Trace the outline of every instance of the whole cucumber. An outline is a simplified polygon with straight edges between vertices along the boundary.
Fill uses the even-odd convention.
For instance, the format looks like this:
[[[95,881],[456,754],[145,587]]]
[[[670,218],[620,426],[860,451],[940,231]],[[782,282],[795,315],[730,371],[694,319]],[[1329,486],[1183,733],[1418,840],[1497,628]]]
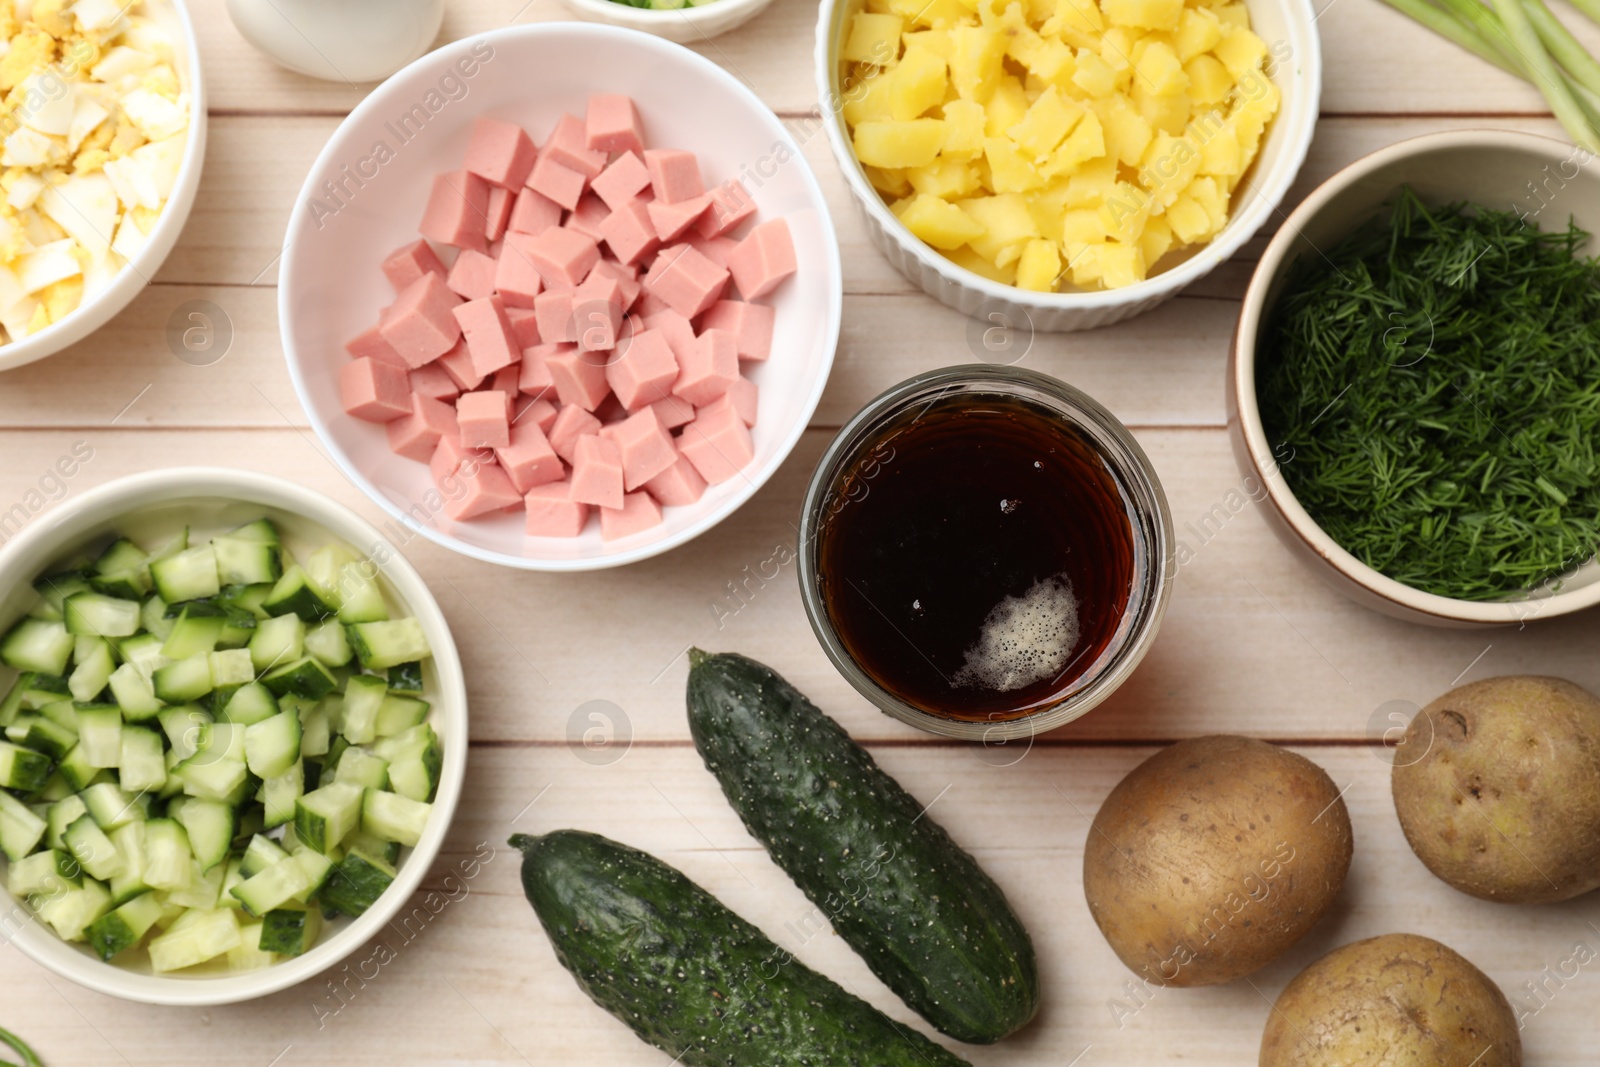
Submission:
[[[1040,1002],[1033,942],[1001,891],[973,859],[843,729],[774,671],[744,656],[693,651],[687,690],[689,725],[699,753],[748,829],[885,984],[938,1030],[967,1043],[994,1043],[1031,1021]]]
[[[509,843],[523,851],[522,885],[560,960],[595,1002],[631,1027],[642,1040],[676,1057],[674,1063],[699,1067],[972,1067],[965,1061],[915,1031],[902,1026],[806,966],[673,867],[649,855],[596,834],[564,829],[538,837],[515,835]]]

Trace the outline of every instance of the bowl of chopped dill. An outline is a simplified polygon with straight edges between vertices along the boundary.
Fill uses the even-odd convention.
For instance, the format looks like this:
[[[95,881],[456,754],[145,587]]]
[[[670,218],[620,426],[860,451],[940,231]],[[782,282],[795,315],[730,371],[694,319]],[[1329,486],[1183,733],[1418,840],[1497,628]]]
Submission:
[[[1424,136],[1394,144],[1349,166],[1319,187],[1292,213],[1267,248],[1245,295],[1229,369],[1229,422],[1239,469],[1265,487],[1268,520],[1280,538],[1340,592],[1387,615],[1440,626],[1496,625],[1564,614],[1600,603],[1600,238],[1600,180],[1590,152],[1546,137],[1499,131],[1463,131]]]

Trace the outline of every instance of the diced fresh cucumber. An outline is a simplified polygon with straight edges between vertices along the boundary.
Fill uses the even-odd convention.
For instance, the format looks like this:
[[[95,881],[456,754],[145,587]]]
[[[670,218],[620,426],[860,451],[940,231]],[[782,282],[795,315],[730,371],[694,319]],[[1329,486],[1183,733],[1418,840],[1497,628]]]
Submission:
[[[173,772],[183,783],[183,791],[190,796],[232,802],[248,785],[248,770],[243,760],[220,758],[210,753],[198,753],[177,765]]]
[[[227,620],[225,610],[212,602],[196,601],[185,605],[172,626],[162,645],[162,653],[168,660],[179,660],[211,652],[216,647]]]
[[[156,670],[152,678],[154,692],[157,698],[168,704],[180,704],[199,700],[213,690],[214,684],[209,655],[203,653],[170,663]]]
[[[347,630],[353,649],[363,668],[381,672],[397,665],[429,658],[431,651],[420,622],[414,616],[403,619],[352,624]]]
[[[161,917],[162,906],[155,893],[146,891],[110,911],[89,925],[86,932],[86,939],[90,947],[104,960],[109,960],[137,944]]]
[[[93,783],[80,793],[88,813],[100,828],[108,833],[134,821],[142,821],[148,818],[149,793],[132,793],[125,791],[113,782]]]
[[[117,649],[125,665],[131,664],[148,679],[161,667],[166,665],[169,661],[162,653],[164,641],[154,633],[146,632],[117,642]]]
[[[303,908],[276,908],[264,915],[259,947],[264,951],[290,956],[301,955],[316,943],[322,929],[322,916],[320,910]]]
[[[50,756],[6,742],[0,742],[0,786],[24,793],[33,793],[44,785],[53,767]]]
[[[292,695],[314,699],[318,699],[334,690],[339,681],[316,659],[307,656],[295,661],[281,666],[267,673],[261,678],[261,682],[277,696]]]
[[[117,598],[94,592],[82,592],[66,598],[63,605],[63,624],[68,633],[113,638],[133,636],[140,629],[141,605],[138,601]]]
[[[369,559],[344,564],[340,569],[337,586],[340,600],[338,616],[341,623],[350,624],[383,621],[390,617],[375,566]]]
[[[377,721],[387,691],[385,681],[379,677],[358,674],[350,677],[346,683],[343,705],[342,733],[351,744],[364,744],[372,742],[377,736]]]
[[[32,809],[8,793],[0,792],[0,852],[13,862],[23,859],[38,845],[48,829],[47,820],[41,817]]]
[[[268,719],[245,727],[245,754],[250,772],[263,779],[274,778],[286,773],[299,763],[302,729],[298,716],[293,711],[284,711]]]
[[[214,685],[232,687],[245,685],[253,681],[255,676],[252,660],[248,650],[240,648],[210,652],[209,657]]]
[[[298,838],[319,852],[327,853],[360,825],[362,820],[362,788],[351,784],[329,783],[303,796],[297,804],[294,826]]]
[[[336,607],[331,600],[331,594],[320,586],[298,565],[288,566],[261,607],[270,615],[277,616],[292,613],[310,623],[335,614]]]
[[[122,720],[120,708],[115,705],[78,705],[77,710],[79,746],[83,749],[84,760],[91,766],[98,768],[116,768],[120,765]]]
[[[72,701],[57,701],[44,705],[40,710],[40,714],[54,721],[75,733],[80,729],[78,714],[79,705]]]
[[[24,618],[12,627],[0,641],[0,661],[20,671],[30,671],[59,677],[65,674],[67,665],[74,647],[73,637],[61,622]]]
[[[203,869],[201,864],[196,860],[187,885],[168,894],[168,902],[192,909],[209,910],[220,906],[220,892],[226,869],[225,864],[220,864],[208,870]]]
[[[232,535],[223,535],[211,541],[220,580],[224,585],[248,585],[276,582],[282,575],[281,555],[277,544],[246,540]]]
[[[302,757],[320,757],[327,754],[331,741],[331,729],[328,714],[321,702],[304,708],[299,713],[302,724]]]
[[[168,606],[159,595],[153,595],[145,601],[141,610],[141,621],[147,636],[154,639],[158,644],[165,641],[175,625],[176,616],[168,617]]]
[[[346,854],[358,852],[371,859],[379,860],[389,867],[396,867],[402,847],[397,843],[382,840],[359,830],[346,839]]]
[[[215,550],[207,544],[184,550],[164,559],[150,561],[149,567],[155,590],[168,605],[217,596],[221,590]]]
[[[261,606],[270,594],[274,583],[261,583],[245,586],[232,586],[224,588],[220,596],[225,603],[257,620],[263,620],[269,617]]]
[[[238,908],[243,907],[231,890],[245,879],[242,863],[242,856],[231,856],[226,864],[218,899],[219,906]]]
[[[353,917],[359,916],[372,906],[393,881],[396,873],[394,868],[377,857],[363,852],[351,851],[333,868],[318,897],[324,906]]]
[[[270,867],[250,876],[232,890],[233,894],[251,915],[262,917],[315,887],[311,873],[292,855]]]
[[[414,697],[397,695],[391,692],[385,698],[378,712],[375,724],[376,735],[380,737],[396,736],[424,722],[430,710],[429,702]]]
[[[64,601],[67,597],[93,589],[87,573],[76,570],[69,570],[41,578],[34,583],[34,588],[40,597],[46,613],[34,616],[58,621],[62,618]]]
[[[87,813],[87,808],[81,796],[74,794],[54,803],[47,809],[46,816],[47,827],[45,840],[49,848],[66,850],[64,835],[67,828],[80,817]]]
[[[0,708],[0,727],[9,724],[21,710],[38,710],[49,704],[70,698],[71,693],[68,681],[61,677],[35,672],[23,672],[16,680]]]
[[[275,524],[271,519],[264,517],[243,525],[220,536],[229,539],[264,544],[277,545],[281,544],[281,536]]]
[[[288,858],[289,854],[277,842],[261,834],[256,834],[251,839],[242,857],[242,873],[247,878],[267,869]]]
[[[146,727],[124,725],[121,732],[120,784],[123,790],[131,792],[159,791],[166,783],[164,747],[160,734]]]
[[[249,644],[253,665],[257,671],[267,671],[303,658],[306,627],[305,621],[292,613],[261,620]]]
[[[147,554],[127,539],[119,539],[111,544],[95,562],[90,584],[96,591],[130,599],[142,599],[151,589]]]
[[[75,791],[60,772],[59,763],[56,769],[46,781],[45,785],[29,798],[32,805],[47,806],[71,794]]]
[[[291,855],[292,861],[300,867],[308,884],[306,888],[295,895],[294,900],[303,905],[321,891],[333,869],[334,859],[308,847]]]
[[[236,827],[232,850],[237,854],[241,842],[247,842],[250,837],[266,829],[263,810],[258,800],[236,804]]]
[[[261,931],[263,924],[259,922],[241,922],[241,942],[227,953],[227,964],[230,972],[245,972],[271,967],[279,959],[275,954],[260,948]],[[234,907],[239,907],[235,901]]]
[[[48,849],[13,859],[10,862],[6,887],[12,896],[20,899],[26,896],[51,896],[70,888],[76,888],[82,882],[82,871],[77,861],[69,853],[59,850]]]
[[[407,662],[390,667],[387,672],[387,682],[389,691],[395,694],[420,697],[424,690],[423,668],[421,662]]]
[[[251,681],[234,690],[222,711],[220,718],[226,721],[248,726],[272,717],[280,712],[278,702],[269,689],[257,682]]]
[[[431,803],[417,801],[395,793],[369,789],[364,792],[361,816],[361,829],[382,840],[393,841],[405,846],[414,847],[420,838],[431,813]]]
[[[192,877],[193,857],[186,831],[176,820],[167,818],[149,820],[145,825],[145,882],[153,888],[170,890],[186,887]]]
[[[109,910],[112,902],[111,894],[104,884],[92,878],[85,878],[80,885],[65,892],[42,900],[31,901],[39,918],[52,927],[63,940],[80,941],[84,939],[87,928]]]
[[[305,652],[329,668],[345,666],[353,659],[353,653],[342,625],[335,619],[329,619],[314,625],[307,631],[304,644]]]
[[[186,831],[192,854],[204,873],[227,859],[236,831],[236,814],[233,808],[219,801],[195,797],[186,797],[173,800],[169,806],[169,813]]]
[[[123,861],[123,871],[111,880],[110,885],[114,907],[150,889],[145,880],[146,856],[146,843],[145,822],[134,821],[118,828],[108,835]]]
[[[73,670],[68,679],[68,688],[74,700],[87,703],[96,700],[104,691],[117,668],[110,644],[104,639],[87,639],[93,642],[86,647],[84,643],[85,639],[80,638],[77,643]]]
[[[177,971],[203,963],[229,952],[242,943],[242,933],[237,911],[227,908],[217,908],[209,911],[192,910],[185,913],[166,931],[151,939],[147,948],[152,971],[162,973]]]
[[[281,775],[265,779],[262,784],[260,794],[263,810],[264,826],[271,828],[291,822],[295,816],[298,801],[305,791],[304,762],[297,758],[288,771]]]
[[[360,748],[349,748],[342,754],[334,775],[334,783],[347,783],[365,789],[385,790],[389,788],[388,762]]]
[[[111,673],[109,681],[112,698],[121,709],[125,719],[134,722],[146,721],[160,711],[163,704],[155,695],[152,683],[134,664],[128,661]]]
[[[246,753],[247,726],[230,722],[215,722],[205,725],[202,729],[196,754],[206,754],[218,759],[244,761]]]
[[[65,756],[78,742],[77,734],[71,729],[36,712],[26,712],[18,716],[14,722],[5,728],[5,735],[8,740],[58,760]]]
[[[342,590],[338,587],[339,573],[343,566],[356,561],[355,555],[341,544],[329,544],[319,548],[306,559],[303,566],[306,574],[315,588],[325,593],[328,603],[337,608],[342,600]]]
[[[165,709],[157,717],[168,740],[172,753],[176,754],[179,761],[186,760],[197,751],[206,734],[206,729],[213,721],[211,716],[199,708],[192,705],[184,705]]]
[[[246,648],[253,637],[259,620],[253,613],[227,603],[225,622],[217,642],[218,649],[231,649]]]
[[[63,836],[67,850],[78,862],[84,871],[95,879],[105,880],[123,872],[124,862],[111,841],[90,815],[84,814],[68,826]]]

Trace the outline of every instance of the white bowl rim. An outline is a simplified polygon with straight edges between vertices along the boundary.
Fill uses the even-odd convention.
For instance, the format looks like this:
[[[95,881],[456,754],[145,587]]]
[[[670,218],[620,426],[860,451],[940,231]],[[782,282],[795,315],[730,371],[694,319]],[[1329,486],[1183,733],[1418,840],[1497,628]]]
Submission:
[[[817,26],[814,57],[818,96],[824,124],[836,161],[858,204],[921,265],[938,273],[945,283],[977,291],[990,300],[1042,311],[1094,311],[1122,307],[1174,294],[1227,262],[1256,234],[1270,213],[1282,214],[1280,206],[1302,168],[1312,142],[1319,113],[1322,84],[1322,53],[1312,0],[1271,0],[1283,5],[1291,23],[1302,27],[1308,39],[1307,58],[1300,63],[1305,93],[1296,95],[1295,118],[1303,129],[1280,164],[1276,179],[1267,185],[1253,184],[1256,202],[1230,216],[1221,233],[1181,263],[1130,286],[1099,291],[1038,292],[993,281],[958,265],[909,232],[867,180],[851,146],[844,140],[844,122],[829,114],[833,73],[831,26],[834,11],[850,0],[822,0]],[[1273,123],[1284,121],[1286,113],[1280,110]]]
[[[672,9],[638,8],[612,0],[564,0],[568,5],[603,17],[614,18],[642,26],[672,22],[669,16],[678,16],[680,22],[691,25],[715,22],[736,12],[755,11],[770,5],[773,0],[713,0],[690,7]]]
[[[93,334],[133,302],[151,282],[169,254],[190,214],[204,161],[207,132],[207,97],[196,29],[185,0],[152,0],[170,5],[183,32],[189,75],[190,116],[184,155],[171,195],[162,207],[155,226],[135,258],[124,265],[111,285],[58,321],[25,338],[0,346],[0,373],[50,357]],[[131,273],[145,280],[143,285],[132,287],[125,297],[116,283]],[[181,213],[169,210],[180,197],[187,201]],[[111,303],[121,300],[117,307],[107,310]]]
[[[167,1006],[210,1006],[249,1000],[275,993],[310,979],[337,964],[371,940],[415,894],[437,858],[452,823],[464,783],[468,742],[468,707],[463,669],[445,617],[420,574],[376,528],[341,503],[289,480],[241,469],[179,466],[131,475],[91,488],[61,504],[0,549],[0,574],[12,560],[63,535],[83,512],[116,502],[126,511],[185,497],[215,497],[261,504],[294,513],[360,550],[381,544],[392,551],[379,569],[429,634],[440,698],[435,704],[436,713],[451,722],[451,740],[443,748],[443,763],[434,808],[423,834],[376,905],[303,955],[258,970],[220,976],[174,977],[140,974],[99,960],[61,940],[0,886],[0,903],[8,903],[25,917],[11,941],[36,963],[90,990],[132,1001]]]
[[[1466,601],[1414,589],[1368,566],[1333,540],[1307,512],[1282,479],[1260,420],[1255,383],[1255,352],[1268,291],[1305,223],[1326,207],[1333,198],[1357,182],[1399,162],[1443,150],[1466,149],[1499,150],[1513,149],[1554,158],[1557,151],[1570,155],[1573,147],[1555,138],[1522,132],[1488,129],[1431,132],[1395,142],[1358,159],[1326,179],[1289,214],[1262,254],[1242,302],[1233,349],[1229,384],[1236,400],[1237,420],[1251,464],[1289,529],[1326,563],[1368,592],[1413,612],[1446,621],[1479,624],[1509,624],[1570,613],[1600,604],[1600,583],[1540,596],[1492,601]]]
[[[278,297],[280,333],[290,377],[302,407],[319,439],[344,475],[393,518],[444,548],[479,560],[523,570],[550,572],[578,572],[611,568],[644,560],[677,548],[706,532],[741,508],[785,462],[808,427],[826,387],[836,355],[842,322],[842,264],[836,231],[817,177],[777,115],[732,73],[687,48],[643,31],[582,21],[560,21],[502,28],[466,37],[428,53],[381,83],[344,119],[318,155],[298,195],[286,231]],[[350,122],[376,110],[401,92],[408,77],[430,64],[444,62],[483,39],[496,43],[509,39],[560,35],[587,36],[635,45],[698,68],[747,105],[770,118],[794,151],[792,157],[819,213],[828,269],[841,284],[830,286],[824,337],[826,351],[809,394],[802,402],[803,417],[796,420],[764,466],[749,465],[743,472],[738,490],[676,534],[620,550],[577,559],[545,559],[512,555],[471,545],[427,525],[407,521],[409,517],[372,484],[336,444],[308,398],[308,390],[295,357],[289,280],[300,248],[295,236],[307,225],[313,192],[311,182],[338,152],[340,133]]]

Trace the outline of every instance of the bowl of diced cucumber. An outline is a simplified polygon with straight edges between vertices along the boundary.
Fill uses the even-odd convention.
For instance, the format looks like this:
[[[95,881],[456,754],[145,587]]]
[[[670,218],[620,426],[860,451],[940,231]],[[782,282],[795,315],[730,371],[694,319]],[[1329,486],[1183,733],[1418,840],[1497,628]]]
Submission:
[[[0,847],[6,935],[35,961],[80,984],[111,995],[157,1004],[222,1004],[261,996],[311,978],[372,938],[412,895],[441,847],[458,799],[466,762],[465,682],[446,621],[422,579],[375,528],[339,504],[290,482],[244,471],[194,468],[138,474],[86,492],[62,505],[0,551]]]

